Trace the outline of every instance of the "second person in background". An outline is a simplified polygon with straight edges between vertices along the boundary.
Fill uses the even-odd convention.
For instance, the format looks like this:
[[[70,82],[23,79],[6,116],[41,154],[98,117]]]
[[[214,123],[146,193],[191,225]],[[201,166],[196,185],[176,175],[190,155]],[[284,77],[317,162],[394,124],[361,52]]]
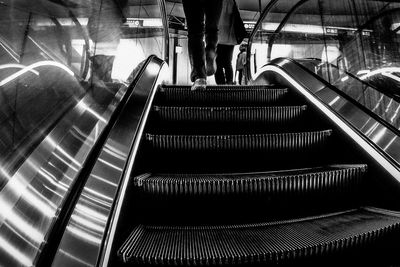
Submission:
[[[192,90],[205,89],[207,84],[206,77],[214,74],[216,70],[216,50],[218,42],[218,24],[220,19],[223,1],[227,0],[184,0],[182,1],[188,29],[188,47],[190,60],[192,69],[191,72],[191,80],[193,83]],[[205,35],[205,46],[203,40]]]

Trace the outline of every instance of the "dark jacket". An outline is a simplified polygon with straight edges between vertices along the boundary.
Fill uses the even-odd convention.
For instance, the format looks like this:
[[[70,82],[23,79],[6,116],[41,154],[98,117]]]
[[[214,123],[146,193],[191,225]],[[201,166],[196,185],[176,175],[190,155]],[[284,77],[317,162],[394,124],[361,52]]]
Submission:
[[[223,0],[223,6],[221,16],[219,24],[219,43],[226,45],[235,45],[240,44],[245,37],[247,37],[247,33],[246,31],[237,6],[235,0]]]

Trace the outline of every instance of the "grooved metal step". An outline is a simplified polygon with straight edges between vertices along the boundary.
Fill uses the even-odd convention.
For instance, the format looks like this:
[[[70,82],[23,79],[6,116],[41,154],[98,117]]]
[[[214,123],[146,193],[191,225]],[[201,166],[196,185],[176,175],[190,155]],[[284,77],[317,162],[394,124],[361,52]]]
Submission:
[[[135,228],[118,252],[119,255],[125,263],[138,264],[150,264],[183,266],[216,265],[247,264],[252,263],[277,264],[293,260],[330,255],[352,249],[362,249],[366,246],[377,242],[399,231],[400,227],[400,213],[373,208],[360,209],[292,220],[243,225],[209,226],[154,226],[140,225]]]
[[[226,104],[230,105],[233,104],[246,103],[246,105],[255,104],[270,104],[275,103],[283,99],[288,93],[288,88],[272,88],[268,89],[256,87],[247,87],[239,87],[235,88],[229,87],[209,87],[205,90],[190,91],[190,87],[161,87],[158,93],[158,97],[159,97],[168,103],[181,103],[185,105],[192,104],[202,104],[211,105]]]
[[[340,192],[354,189],[361,184],[361,180],[367,170],[367,165],[335,165],[323,168],[314,168],[286,171],[282,171],[259,173],[233,174],[157,174],[153,175],[148,173],[138,176],[134,178],[135,186],[140,187],[143,192],[160,195],[216,195],[239,194],[265,194],[269,196],[299,194],[305,194],[314,192],[318,192],[322,193],[330,191]]]
[[[153,149],[176,151],[206,151],[249,150],[253,151],[260,150],[280,152],[303,152],[312,149],[321,147],[326,143],[332,132],[332,130],[326,130],[322,131],[307,132],[291,133],[263,134],[233,135],[160,135],[146,134],[146,139]]]
[[[153,111],[159,119],[167,121],[177,121],[186,122],[190,121],[195,122],[254,122],[258,122],[268,124],[284,124],[292,122],[304,115],[304,114],[308,106],[285,106],[263,107],[181,107],[159,106],[154,106]]]
[[[248,90],[253,89],[267,89],[265,90],[274,89],[279,89],[283,88],[282,86],[270,85],[209,85],[208,84],[207,89],[212,90],[219,90],[223,89],[228,90],[239,90],[244,89]],[[177,89],[181,90],[182,89],[186,90],[190,90],[192,86],[186,85],[162,85],[161,88],[163,89],[172,90]]]

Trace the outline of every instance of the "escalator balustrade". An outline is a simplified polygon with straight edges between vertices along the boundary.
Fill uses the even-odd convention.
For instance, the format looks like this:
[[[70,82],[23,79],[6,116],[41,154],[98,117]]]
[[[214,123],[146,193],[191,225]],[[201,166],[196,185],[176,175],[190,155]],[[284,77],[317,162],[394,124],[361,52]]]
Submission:
[[[367,262],[370,254],[373,261],[383,257],[388,243],[400,231],[400,213],[370,206],[365,202],[364,189],[368,179],[368,166],[343,153],[345,144],[334,130],[296,95],[287,89],[274,86],[210,86],[204,91],[191,91],[189,86],[161,86],[157,92],[151,115],[147,123],[136,174],[132,179],[132,190],[129,202],[137,206],[138,213],[126,222],[130,232],[121,243],[118,256],[123,264],[138,266],[164,265],[187,266],[251,264],[287,264],[291,265],[349,263],[359,262],[360,254]]]

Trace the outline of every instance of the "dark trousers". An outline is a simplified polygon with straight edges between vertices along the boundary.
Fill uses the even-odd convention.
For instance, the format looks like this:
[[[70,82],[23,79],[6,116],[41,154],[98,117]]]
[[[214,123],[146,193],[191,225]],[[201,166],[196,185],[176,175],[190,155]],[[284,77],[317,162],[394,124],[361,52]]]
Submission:
[[[218,44],[217,49],[217,59],[216,57],[217,69],[215,75],[215,80],[217,84],[233,84],[233,76],[232,59],[233,55],[234,45],[228,45]]]
[[[238,84],[241,85],[242,83],[243,75],[243,71],[245,70],[241,69],[236,71],[238,71]]]
[[[206,53],[210,51],[216,51],[216,47],[218,42],[218,26],[221,13],[223,0],[184,0],[182,1],[188,29],[188,47],[190,60],[192,68],[191,77],[192,82],[199,78],[207,78],[205,64]],[[206,44],[204,47],[204,35]]]

